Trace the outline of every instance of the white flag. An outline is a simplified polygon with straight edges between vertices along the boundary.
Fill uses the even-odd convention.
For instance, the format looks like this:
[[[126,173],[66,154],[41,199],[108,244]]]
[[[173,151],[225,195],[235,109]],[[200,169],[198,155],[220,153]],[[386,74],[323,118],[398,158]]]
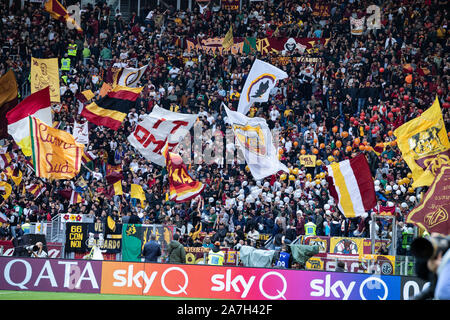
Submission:
[[[268,101],[270,92],[274,87],[277,81],[288,77],[287,73],[272,65],[263,61],[256,59],[252,66],[247,78],[240,97],[238,108],[238,112],[239,112],[245,115],[249,110],[252,103],[257,102],[264,102]]]
[[[233,111],[224,106],[228,117],[228,121],[231,125],[236,138],[237,144],[242,151],[248,166],[255,180],[260,180],[268,176],[275,174],[280,170],[289,173],[288,168],[279,161],[277,151],[272,142],[272,135],[265,119],[257,117],[251,118],[244,116],[242,113]]]
[[[78,123],[75,120],[73,128],[73,132],[72,134],[77,142],[87,145],[89,144],[89,138],[88,123],[87,121],[82,124]]]
[[[161,166],[165,166],[165,159],[161,152],[167,141],[169,148],[171,152],[184,138],[197,119],[198,114],[184,114],[169,111],[155,105],[151,113],[143,117],[142,121],[138,123],[133,133],[128,136],[128,140],[133,147],[137,150],[148,160]]]
[[[362,19],[358,19],[351,17],[350,18],[351,35],[360,35],[364,32],[365,17],[360,18]]]
[[[142,76],[145,72],[148,66],[149,65],[146,65],[140,68],[123,68],[120,72],[118,78],[117,84],[121,86],[133,87],[137,87],[139,81]]]

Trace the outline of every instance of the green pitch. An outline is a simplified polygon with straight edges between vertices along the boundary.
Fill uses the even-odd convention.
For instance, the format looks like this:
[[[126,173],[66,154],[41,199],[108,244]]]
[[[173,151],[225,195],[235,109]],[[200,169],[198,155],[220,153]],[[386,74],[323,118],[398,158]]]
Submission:
[[[174,297],[159,297],[151,296],[129,295],[98,294],[85,293],[51,292],[27,291],[12,291],[0,290],[0,300],[186,300],[186,298],[183,299]]]

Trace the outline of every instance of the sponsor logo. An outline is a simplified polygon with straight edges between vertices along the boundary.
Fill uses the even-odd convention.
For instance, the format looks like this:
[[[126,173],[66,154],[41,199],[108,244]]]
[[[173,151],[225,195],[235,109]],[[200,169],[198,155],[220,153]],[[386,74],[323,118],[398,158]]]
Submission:
[[[359,289],[355,289],[357,282],[351,280],[348,284],[341,280],[337,280],[333,281],[332,274],[327,274],[324,279],[315,279],[310,282],[310,286],[313,291],[309,294],[313,297],[323,297],[331,299],[337,299],[348,300],[353,293],[358,294],[360,299],[365,300],[387,300],[389,292],[388,287],[384,281],[379,277],[371,276],[362,281],[359,286]],[[356,296],[351,299],[356,299],[359,297]]]
[[[0,282],[2,289],[40,290],[70,291],[75,289],[83,291],[99,291],[99,283],[96,276],[97,276],[99,269],[95,269],[92,262],[84,262],[60,260],[34,259],[5,259],[0,266],[1,274]]]

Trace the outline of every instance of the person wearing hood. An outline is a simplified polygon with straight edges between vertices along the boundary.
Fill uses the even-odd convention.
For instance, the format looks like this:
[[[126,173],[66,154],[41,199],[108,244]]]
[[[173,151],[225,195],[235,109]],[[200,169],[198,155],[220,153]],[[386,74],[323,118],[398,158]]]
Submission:
[[[175,233],[173,237],[173,239],[169,244],[168,249],[169,263],[185,263],[186,261],[186,253],[183,245],[178,241],[180,237],[179,233]]]

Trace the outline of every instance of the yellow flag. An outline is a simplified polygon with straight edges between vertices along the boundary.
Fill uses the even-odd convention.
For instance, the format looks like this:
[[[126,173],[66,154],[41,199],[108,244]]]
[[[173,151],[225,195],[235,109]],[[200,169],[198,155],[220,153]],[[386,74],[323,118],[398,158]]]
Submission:
[[[6,168],[6,172],[7,176],[9,176],[17,186],[21,184],[23,174],[22,174],[21,170],[18,169],[16,170],[11,167],[7,167],[9,168]]]
[[[450,146],[443,118],[437,96],[431,107],[424,112],[418,117],[405,123],[394,131],[394,134],[397,138],[397,144],[405,161],[408,165],[413,175],[413,182],[412,187],[415,188],[422,186],[430,186],[434,179],[435,175],[436,169],[449,161],[448,152]]]
[[[224,38],[222,43],[222,47],[225,49],[228,49],[234,45],[234,41],[233,36],[232,26],[230,26],[230,28],[228,32],[226,34]]]
[[[120,180],[118,181],[113,184],[114,192],[115,195],[123,195],[122,184],[122,180]]]
[[[66,131],[53,128],[48,126],[37,118],[29,117],[30,123],[30,127],[32,151],[32,159],[36,176],[50,179],[71,179],[79,173],[81,165],[81,159],[85,145],[76,142],[74,137]]]
[[[5,201],[6,200],[7,200],[11,194],[12,190],[12,186],[6,182],[4,181],[0,181],[0,192]],[[4,191],[4,195],[3,193]]]
[[[139,199],[141,201],[141,205],[143,208],[143,202],[146,200],[144,191],[143,190],[142,186],[141,186],[137,184],[131,184],[130,197],[133,198]]]
[[[87,100],[90,100],[94,98],[95,96],[93,92],[89,89],[87,90],[85,90],[81,92]]]
[[[39,59],[32,57],[31,60],[31,72],[30,76],[31,80],[31,93],[34,93],[43,89],[49,86],[50,88],[50,98],[51,102],[55,102],[60,103],[60,81],[58,63],[58,58],[43,59]]]
[[[14,73],[11,68],[10,70],[0,77],[0,107],[4,105],[6,103],[12,101],[17,98],[18,94],[18,86],[16,80],[16,78]]]
[[[112,216],[108,216],[107,219],[107,224],[109,229],[113,231],[115,231],[116,226],[115,221],[110,217]]]
[[[299,157],[300,163],[302,166],[309,167],[315,167],[316,165],[316,155],[300,155]]]

